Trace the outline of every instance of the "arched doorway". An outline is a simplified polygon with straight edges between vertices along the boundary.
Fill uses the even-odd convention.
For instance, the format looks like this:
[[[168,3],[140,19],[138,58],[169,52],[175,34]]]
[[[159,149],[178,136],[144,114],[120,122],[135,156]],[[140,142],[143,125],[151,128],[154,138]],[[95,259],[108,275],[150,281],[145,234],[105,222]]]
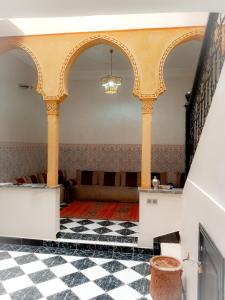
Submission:
[[[185,93],[191,90],[193,83],[202,43],[199,41],[190,41],[178,46],[172,51],[165,62],[164,71],[164,76],[166,87],[166,91],[163,95],[159,97],[154,106],[152,130],[153,130],[153,159],[152,163],[153,171],[156,167],[156,163],[160,164],[159,169],[163,172],[167,171],[167,177],[168,183],[173,183],[174,186],[182,188],[184,183],[183,178],[185,158],[184,156],[185,152],[184,148],[185,146]]]
[[[76,177],[75,195],[72,204],[62,210],[62,217],[74,218],[73,230],[69,228],[62,230],[62,236],[69,238],[69,236],[84,239],[84,235],[97,239],[101,238],[102,242],[106,242],[113,238],[123,243],[123,236],[127,243],[137,243],[137,225],[139,205],[138,200],[138,186],[140,186],[141,156],[141,103],[132,94],[134,83],[133,69],[125,54],[113,47],[113,75],[122,77],[122,83],[117,94],[111,95],[104,93],[104,89],[101,85],[101,78],[110,73],[110,53],[111,45],[100,44],[92,47],[82,53],[71,68],[69,76],[69,97],[61,106],[61,144],[60,164],[62,168],[67,171],[67,177]],[[84,175],[91,176],[90,180]]]
[[[27,183],[32,183],[30,176],[34,175],[33,180],[37,181],[37,174],[46,171],[47,153],[46,149],[47,133],[47,127],[45,106],[40,95],[35,91],[38,84],[38,75],[36,62],[32,58],[24,49],[16,48],[0,54],[1,75],[0,84],[1,84],[0,93],[1,105],[0,120],[0,124],[1,158],[1,172],[0,177],[1,182],[16,181],[18,179]]]

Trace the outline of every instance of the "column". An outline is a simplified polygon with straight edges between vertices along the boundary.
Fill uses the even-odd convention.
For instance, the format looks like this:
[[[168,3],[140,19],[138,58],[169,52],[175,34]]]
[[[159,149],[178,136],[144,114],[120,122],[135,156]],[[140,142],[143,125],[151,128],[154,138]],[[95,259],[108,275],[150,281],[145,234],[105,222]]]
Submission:
[[[151,150],[152,142],[151,138],[152,128],[152,113],[154,101],[157,99],[153,98],[149,98],[147,99],[141,99],[142,103],[142,147],[141,168],[141,187],[143,188],[150,189],[151,187]]]
[[[59,153],[59,111],[60,105],[59,101],[56,100],[52,101],[47,100],[46,103],[47,103],[48,125],[48,161],[47,180],[47,184],[49,187],[53,187],[57,185],[58,185],[58,175]]]

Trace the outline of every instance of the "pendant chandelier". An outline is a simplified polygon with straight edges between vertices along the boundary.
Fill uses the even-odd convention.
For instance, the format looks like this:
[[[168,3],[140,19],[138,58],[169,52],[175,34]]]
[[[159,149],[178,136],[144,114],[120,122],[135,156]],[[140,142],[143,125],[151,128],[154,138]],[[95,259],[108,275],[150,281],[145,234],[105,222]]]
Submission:
[[[102,78],[101,80],[101,84],[104,88],[105,93],[108,94],[116,94],[118,90],[118,87],[121,86],[122,81],[121,77],[115,76],[112,75],[112,59],[113,49],[110,49],[111,60],[110,69],[110,75],[108,75]]]

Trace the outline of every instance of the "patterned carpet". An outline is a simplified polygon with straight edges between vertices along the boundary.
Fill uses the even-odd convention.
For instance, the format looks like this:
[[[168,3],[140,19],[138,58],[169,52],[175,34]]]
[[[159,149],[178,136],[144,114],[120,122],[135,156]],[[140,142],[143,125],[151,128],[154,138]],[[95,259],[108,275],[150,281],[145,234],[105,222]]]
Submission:
[[[139,203],[127,203],[109,202],[87,201],[79,201],[75,200],[75,201],[66,207],[62,208],[61,213],[61,218],[68,218],[91,219],[110,220],[125,221],[132,221],[136,222],[139,221]]]

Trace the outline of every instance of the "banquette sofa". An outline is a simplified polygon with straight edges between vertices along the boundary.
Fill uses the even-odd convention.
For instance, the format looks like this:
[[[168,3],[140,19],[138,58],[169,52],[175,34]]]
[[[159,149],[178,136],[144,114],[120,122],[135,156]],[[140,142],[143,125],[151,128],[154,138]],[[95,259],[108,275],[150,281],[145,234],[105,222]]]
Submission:
[[[138,202],[138,188],[141,184],[141,172],[115,172],[101,171],[79,170],[76,171],[76,178],[68,180],[65,171],[59,170],[58,176],[61,187],[61,197],[60,195],[61,202],[65,202],[69,203],[75,200],[88,200],[107,201],[130,202]],[[21,177],[14,180],[14,183],[19,184],[34,184],[38,183],[47,184],[47,172],[42,172],[42,173]],[[155,175],[159,179],[161,184],[167,184],[167,172],[153,172],[151,175],[152,179]],[[177,180],[176,187],[183,187],[184,183],[184,173],[177,173]]]
[[[66,176],[66,172],[59,169],[58,174],[58,182],[60,185],[60,201],[69,203],[70,202],[74,199],[74,194],[73,196],[74,190],[75,180],[72,179],[68,180]],[[41,173],[30,175],[17,178],[12,182],[15,184],[47,184],[47,172],[41,172]]]
[[[139,197],[138,194],[138,188],[141,183],[141,172],[114,172],[98,171],[80,170],[76,170],[76,180],[74,196],[76,200],[88,200],[107,201],[130,202],[138,202]],[[160,180],[161,184],[167,184],[167,173],[152,173],[152,177],[155,176]]]

